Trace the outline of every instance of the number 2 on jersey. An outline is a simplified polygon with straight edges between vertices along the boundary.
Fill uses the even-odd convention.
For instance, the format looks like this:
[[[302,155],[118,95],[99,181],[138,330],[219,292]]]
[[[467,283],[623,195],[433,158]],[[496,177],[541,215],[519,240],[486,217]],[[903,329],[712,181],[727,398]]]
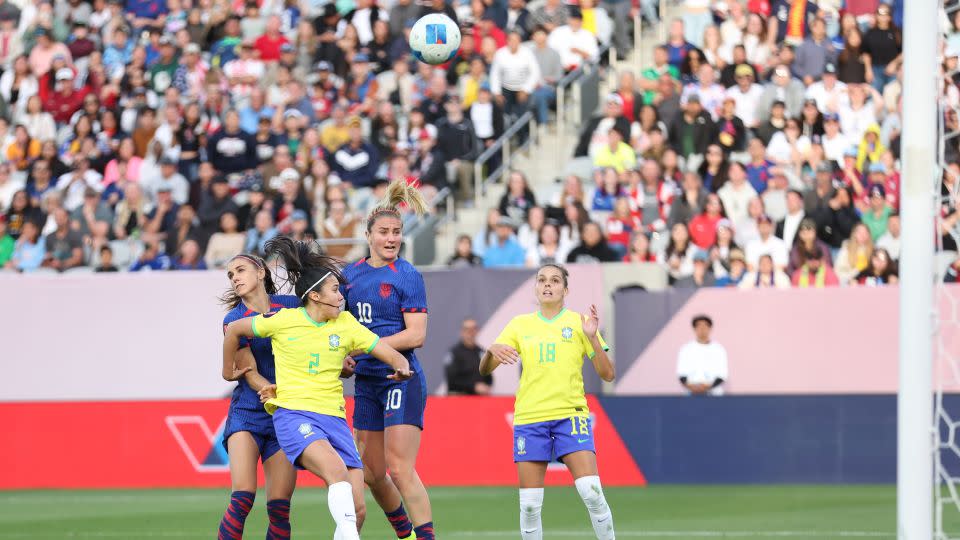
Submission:
[[[370,303],[358,302],[356,305],[357,314],[357,318],[359,322],[364,323],[372,323],[372,307]]]
[[[316,375],[320,372],[313,368],[318,368],[320,363],[320,355],[317,353],[311,353],[310,356],[313,360],[309,361],[308,366],[308,375]]]

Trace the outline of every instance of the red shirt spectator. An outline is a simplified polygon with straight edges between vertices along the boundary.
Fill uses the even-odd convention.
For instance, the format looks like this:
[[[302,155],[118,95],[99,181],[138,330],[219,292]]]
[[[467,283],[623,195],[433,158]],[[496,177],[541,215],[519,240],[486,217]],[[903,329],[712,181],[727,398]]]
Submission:
[[[717,233],[716,234],[717,225],[724,217],[722,214],[722,205],[718,195],[714,194],[708,195],[704,212],[694,217],[689,224],[689,230],[691,239],[693,243],[702,249],[708,249],[715,244]]]
[[[255,47],[259,54],[259,59],[264,62],[277,62],[280,58],[282,45],[289,43],[288,39],[280,33],[281,23],[279,17],[273,16],[268,19],[266,32],[255,41]]]
[[[87,86],[75,91],[72,85],[74,74],[70,68],[62,68],[56,72],[56,92],[50,95],[43,104],[43,109],[51,114],[58,124],[65,124],[69,122],[73,114],[82,107],[84,99],[89,92]]]

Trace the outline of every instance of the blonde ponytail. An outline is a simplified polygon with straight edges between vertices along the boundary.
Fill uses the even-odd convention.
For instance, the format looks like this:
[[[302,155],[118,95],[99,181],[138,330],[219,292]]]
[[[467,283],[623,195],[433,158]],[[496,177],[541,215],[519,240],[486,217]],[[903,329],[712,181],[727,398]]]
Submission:
[[[385,196],[368,214],[366,230],[370,232],[377,218],[384,215],[392,216],[397,218],[401,218],[400,207],[405,204],[419,216],[427,213],[427,203],[418,189],[412,186],[403,179],[397,179],[388,184]]]

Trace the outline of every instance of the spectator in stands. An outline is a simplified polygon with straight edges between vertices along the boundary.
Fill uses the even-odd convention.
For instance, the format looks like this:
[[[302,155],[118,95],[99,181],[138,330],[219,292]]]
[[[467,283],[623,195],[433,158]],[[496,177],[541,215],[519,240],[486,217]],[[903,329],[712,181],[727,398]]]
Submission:
[[[735,248],[730,251],[728,259],[729,268],[726,268],[726,274],[717,278],[715,285],[717,287],[738,287],[746,273],[746,266],[744,252],[739,248]]]
[[[765,87],[757,103],[757,119],[761,123],[769,119],[774,102],[784,102],[785,112],[788,117],[796,117],[801,113],[804,99],[805,87],[799,80],[792,78],[789,67],[783,64],[779,64],[774,68],[772,80]]]
[[[529,183],[524,173],[517,171],[512,171],[508,178],[507,190],[501,198],[499,205],[499,211],[501,215],[509,217],[516,223],[522,223],[526,221],[528,212],[536,205],[536,201],[533,191],[529,188]]]
[[[473,253],[472,248],[472,242],[469,235],[461,234],[457,239],[454,253],[447,262],[448,267],[453,268],[461,268],[475,266],[481,266],[483,262],[482,258]]]
[[[529,98],[540,83],[541,77],[538,61],[529,47],[521,47],[522,36],[519,30],[514,30],[508,35],[506,47],[498,49],[494,57],[493,63],[490,68],[490,87],[499,104],[504,107],[507,114],[517,118],[526,111],[529,105]]]
[[[692,243],[702,250],[710,249],[715,243],[717,235],[717,227],[720,221],[726,218],[723,208],[721,200],[717,194],[711,193],[706,196],[706,200],[702,212],[693,217],[693,218],[687,223]]]
[[[7,220],[5,215],[0,215],[0,270],[5,267],[7,262],[11,260],[16,246],[16,241],[8,234],[7,227]]]
[[[836,262],[836,271],[841,283],[848,284],[861,272],[867,269],[870,264],[874,248],[868,227],[862,223],[858,223],[853,227],[848,239],[844,240],[835,258]]]
[[[29,272],[34,271],[41,267],[45,257],[46,251],[44,238],[40,234],[40,229],[37,223],[33,221],[25,221],[22,225],[19,236],[16,241],[15,247],[12,256],[6,263],[6,268],[22,272]]]
[[[861,220],[869,229],[872,238],[875,242],[886,233],[890,216],[893,212],[893,208],[887,203],[885,189],[883,184],[878,183],[872,185],[869,189],[869,202],[861,212]]]
[[[803,264],[794,271],[791,281],[794,287],[803,288],[823,288],[829,286],[836,286],[840,284],[836,274],[831,266],[825,259],[825,253],[819,245],[815,245],[812,250],[805,252]]]
[[[245,233],[239,231],[236,215],[232,212],[226,212],[219,217],[220,230],[212,235],[207,245],[204,261],[209,268],[223,268],[228,261],[237,254],[243,252],[246,239]]]
[[[642,230],[642,225],[636,215],[631,211],[629,197],[621,196],[615,200],[612,213],[606,218],[605,227],[605,234],[609,247],[617,253],[618,260],[623,258],[627,253],[631,237],[634,231]]]
[[[334,165],[334,170],[343,181],[349,185],[357,188],[370,187],[374,184],[376,177],[376,172],[380,165],[380,157],[375,147],[364,139],[359,118],[353,117],[348,123],[349,142],[341,146],[333,155]]]
[[[773,221],[768,215],[764,214],[757,219],[757,226],[760,237],[746,245],[746,260],[749,269],[754,270],[758,268],[760,258],[764,255],[770,255],[775,266],[778,271],[786,270],[789,260],[788,248],[783,240],[773,235],[774,227]]]
[[[465,117],[459,97],[451,95],[445,104],[446,116],[438,121],[437,126],[438,149],[447,161],[447,171],[448,177],[454,185],[458,186],[458,191],[463,201],[473,197],[473,162],[479,154],[480,143],[476,135],[474,126],[471,120]]]
[[[496,242],[496,235],[495,230],[502,216],[497,208],[488,208],[486,215],[485,226],[476,232],[472,240],[472,250],[477,256],[482,257],[488,247]]]
[[[599,169],[594,171],[594,176],[596,184],[588,197],[591,205],[590,209],[592,213],[601,212],[609,212],[613,211],[614,204],[617,198],[627,196],[626,190],[619,180],[619,177],[616,170],[612,168]]]
[[[704,188],[707,192],[716,193],[727,181],[727,172],[729,164],[720,145],[713,143],[707,147],[704,161],[700,166],[697,171],[702,180]]]
[[[481,376],[477,368],[484,351],[476,342],[478,330],[478,324],[474,319],[468,318],[462,322],[460,332],[460,341],[450,349],[444,363],[449,395],[490,395],[493,383],[492,375]]]
[[[159,250],[157,243],[153,242],[147,242],[143,252],[131,266],[129,270],[133,272],[144,270],[169,270],[172,266],[172,262],[169,256]]]
[[[543,207],[534,205],[530,207],[527,213],[525,222],[522,223],[518,231],[518,241],[523,249],[528,252],[536,247],[538,243],[540,231],[546,222],[546,214]]]
[[[567,257],[567,263],[592,263],[615,262],[621,259],[622,255],[618,256],[616,252],[607,245],[606,239],[603,235],[603,231],[600,225],[592,221],[583,225],[581,229],[581,240],[580,244],[572,249]]]
[[[736,108],[735,99],[731,96],[727,95],[723,100],[720,116],[715,124],[715,129],[713,142],[721,147],[722,151],[726,154],[733,152],[741,152],[746,148],[747,134],[747,130],[740,118],[735,116]],[[715,190],[722,186],[720,182],[713,190]]]
[[[694,172],[688,172],[683,176],[682,192],[677,195],[674,199],[669,213],[668,226],[671,230],[676,223],[689,223],[694,217],[702,212],[706,205],[707,199],[707,192],[703,189],[701,178]]]
[[[45,237],[44,243],[46,252],[41,266],[61,272],[79,266],[83,266],[83,259],[82,238],[79,233],[71,229],[70,225],[69,216],[66,210],[59,207],[53,214],[56,224],[56,230]]]
[[[224,213],[238,214],[239,209],[230,197],[230,187],[225,177],[219,175],[213,179],[209,191],[203,195],[197,214],[200,226],[207,238],[219,229],[221,217]]]
[[[593,159],[593,166],[596,168],[611,168],[621,175],[627,171],[635,168],[637,161],[636,155],[634,149],[624,141],[621,133],[615,129],[610,129],[607,134],[607,140],[606,144],[598,146]]]
[[[632,234],[627,254],[623,257],[623,262],[644,263],[652,263],[657,261],[656,254],[651,251],[650,246],[650,240],[646,233],[641,230],[635,230]]]
[[[783,271],[775,267],[773,259],[769,254],[761,255],[754,271],[747,272],[742,279],[739,285],[740,289],[765,288],[777,288],[782,289],[791,287],[790,277],[786,275]]]
[[[872,73],[872,86],[879,92],[883,91],[885,85],[892,81],[895,77],[898,69],[903,60],[902,51],[902,31],[893,24],[892,12],[889,5],[879,4],[877,8],[875,25],[863,36],[864,48],[865,53],[869,54]]]
[[[246,231],[246,238],[242,252],[256,254],[262,256],[265,252],[265,244],[276,236],[278,232],[274,226],[272,212],[268,210],[264,209],[255,213],[253,226]]]
[[[851,285],[872,286],[876,286],[890,284],[894,284],[898,282],[898,271],[896,262],[891,259],[889,253],[883,248],[874,249],[870,257],[870,261],[866,268],[857,274],[850,283]]]
[[[900,217],[898,213],[891,213],[888,217],[886,232],[876,241],[876,247],[885,249],[888,253],[893,261],[898,261],[900,257]]]
[[[562,264],[567,261],[571,246],[562,238],[560,229],[555,222],[546,222],[540,229],[538,237],[538,241],[536,245],[526,250],[526,259],[525,263],[527,267],[536,268],[543,264],[554,263]]]
[[[658,262],[666,265],[671,282],[693,274],[693,257],[698,249],[691,243],[686,223],[678,222],[671,226],[670,239],[664,251],[658,258]]]
[[[558,26],[551,31],[547,41],[548,45],[559,53],[562,64],[567,71],[575,70],[585,62],[594,62],[598,60],[599,50],[596,37],[583,27],[583,17],[580,8],[575,6],[568,8],[567,24]]]
[[[677,373],[680,383],[685,389],[689,395],[700,396],[720,396],[724,394],[723,384],[729,378],[727,353],[723,346],[711,340],[711,336],[713,325],[712,319],[706,315],[697,315],[691,320],[695,335],[695,339],[681,347],[677,360]]]
[[[533,45],[531,50],[536,60],[540,74],[540,79],[531,97],[531,108],[536,112],[536,119],[539,124],[544,125],[549,121],[549,108],[556,102],[556,85],[563,76],[563,66],[559,53],[547,45],[548,34],[545,28],[537,25],[532,32]]]
[[[741,163],[734,161],[728,164],[727,171],[727,182],[716,191],[723,204],[727,217],[734,223],[739,223],[747,217],[749,202],[758,196],[757,191],[748,180],[747,171]]]
[[[535,9],[531,14],[529,25],[532,27],[542,27],[548,33],[553,32],[554,30],[567,24],[569,12],[567,6],[563,4],[561,0],[546,0],[544,4]]]
[[[519,244],[515,235],[515,225],[513,220],[506,216],[500,216],[495,226],[495,242],[488,246],[483,255],[483,265],[489,268],[519,266],[524,264],[526,255],[523,249]]]
[[[716,279],[712,271],[710,264],[710,258],[707,252],[698,249],[693,256],[693,271],[691,275],[677,280],[673,285],[676,288],[691,288],[714,287],[716,283]]]
[[[574,152],[574,157],[592,156],[596,154],[599,147],[604,144],[611,129],[619,132],[622,140],[629,140],[631,127],[629,122],[623,114],[623,101],[618,94],[609,94],[606,98],[604,104],[604,114],[592,118],[581,131],[577,146]]]
[[[716,240],[709,248],[709,254],[712,264],[712,269],[715,276],[720,277],[726,275],[730,267],[730,255],[735,250],[740,250],[734,239],[734,234],[732,222],[726,218],[722,218],[716,224]]]
[[[836,60],[836,51],[831,41],[827,38],[826,23],[823,19],[818,17],[810,25],[810,32],[806,39],[796,48],[796,58],[793,65],[795,72],[807,88],[820,78],[827,64]]]
[[[93,189],[99,195],[98,189],[101,185],[102,175],[91,169],[89,159],[85,156],[79,156],[74,162],[74,168],[58,178],[55,189],[64,194],[64,207],[69,211],[74,211],[82,205],[87,191]]]
[[[327,215],[320,228],[320,237],[327,239],[336,239],[349,240],[357,237],[359,232],[360,219],[353,213],[349,211],[348,205],[345,200],[331,200],[327,207]],[[362,246],[344,243],[339,245],[331,245],[326,249],[329,255],[350,261],[361,256]]]
[[[206,262],[200,257],[200,249],[198,243],[194,240],[186,240],[180,247],[178,251],[177,256],[173,263],[172,270],[207,270]]]
[[[704,154],[714,135],[714,124],[708,113],[704,111],[698,94],[691,94],[686,100],[682,114],[678,115],[669,129],[670,137],[670,143],[682,158],[688,159],[692,156]]]
[[[170,193],[175,203],[180,204],[188,203],[190,186],[187,180],[178,172],[177,161],[169,156],[163,156],[159,162],[159,173],[150,178],[143,179],[144,189],[151,199],[155,199],[158,192],[162,189],[167,189]]]

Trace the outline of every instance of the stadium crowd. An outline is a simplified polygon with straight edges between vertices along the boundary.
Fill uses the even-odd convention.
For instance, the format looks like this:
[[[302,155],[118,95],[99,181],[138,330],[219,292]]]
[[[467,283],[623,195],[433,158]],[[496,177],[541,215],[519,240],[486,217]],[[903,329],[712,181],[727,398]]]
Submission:
[[[361,235],[362,215],[393,178],[417,183],[429,199],[448,186],[461,204],[471,204],[474,159],[501,135],[511,119],[529,110],[547,124],[558,79],[585,62],[596,62],[603,44],[627,52],[631,14],[657,20],[656,1],[579,0],[575,6],[554,0],[476,0],[451,4],[441,0],[238,1],[216,0],[4,0],[0,9],[0,266],[15,271],[216,269],[240,250],[257,253],[277,233],[299,238],[349,239]],[[552,193],[533,193],[524,170],[511,173],[498,208],[490,209],[484,229],[459,239],[450,265],[534,266],[542,262],[653,262],[664,265],[674,286],[804,287],[895,282],[899,250],[899,217],[902,50],[902,1],[858,0],[683,0],[680,17],[668,22],[668,40],[653,51],[654,63],[634,73],[621,63],[617,86],[583,127],[567,175]],[[406,38],[415,19],[429,12],[446,12],[464,29],[460,54],[440,68],[412,61]],[[944,174],[943,249],[956,252],[957,202],[952,175]],[[947,85],[945,126],[958,126],[960,87]],[[957,69],[960,31],[947,35],[944,71]],[[954,138],[945,150],[951,172],[960,174],[960,150]],[[327,245],[330,255],[356,257],[361,244]]]

